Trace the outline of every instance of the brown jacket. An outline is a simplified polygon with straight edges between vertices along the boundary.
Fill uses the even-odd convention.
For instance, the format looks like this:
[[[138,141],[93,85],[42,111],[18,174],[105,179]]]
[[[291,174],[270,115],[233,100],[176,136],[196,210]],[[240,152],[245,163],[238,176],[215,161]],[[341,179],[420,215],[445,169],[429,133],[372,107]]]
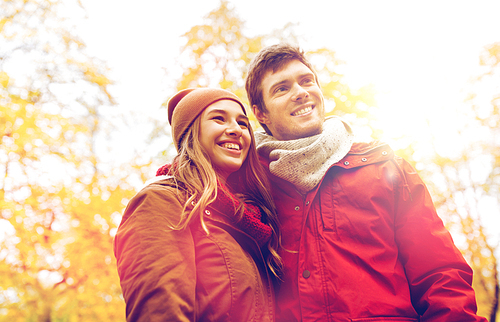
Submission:
[[[115,255],[117,259],[118,270],[126,306],[127,321],[274,321],[274,302],[272,283],[266,269],[264,258],[256,241],[244,232],[238,229],[232,221],[232,214],[223,214],[212,208],[207,209],[205,219],[209,234],[204,231],[199,220],[195,220],[185,229],[181,231],[168,228],[178,223],[185,199],[183,192],[177,189],[172,179],[164,179],[151,184],[142,190],[129,202],[115,238]]]

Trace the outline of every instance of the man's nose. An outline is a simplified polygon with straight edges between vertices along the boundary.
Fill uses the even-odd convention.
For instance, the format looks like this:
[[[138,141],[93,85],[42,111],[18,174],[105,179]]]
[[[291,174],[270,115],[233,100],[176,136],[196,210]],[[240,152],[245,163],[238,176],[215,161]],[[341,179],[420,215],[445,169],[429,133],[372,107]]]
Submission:
[[[292,98],[293,101],[297,101],[307,97],[309,96],[308,92],[301,86],[299,84],[295,84],[294,88],[292,89],[294,90]]]

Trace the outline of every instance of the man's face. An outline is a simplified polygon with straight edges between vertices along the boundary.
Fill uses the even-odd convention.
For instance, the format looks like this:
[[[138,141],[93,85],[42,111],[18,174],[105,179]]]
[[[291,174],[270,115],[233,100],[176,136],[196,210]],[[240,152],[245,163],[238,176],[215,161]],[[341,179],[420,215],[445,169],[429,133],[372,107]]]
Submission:
[[[257,120],[267,126],[277,140],[291,140],[315,135],[321,133],[323,123],[325,119],[323,96],[312,71],[306,66],[298,60],[292,60],[281,69],[275,73],[271,70],[265,73],[261,81],[263,100],[268,111],[264,113],[258,110],[255,105],[252,108]]]

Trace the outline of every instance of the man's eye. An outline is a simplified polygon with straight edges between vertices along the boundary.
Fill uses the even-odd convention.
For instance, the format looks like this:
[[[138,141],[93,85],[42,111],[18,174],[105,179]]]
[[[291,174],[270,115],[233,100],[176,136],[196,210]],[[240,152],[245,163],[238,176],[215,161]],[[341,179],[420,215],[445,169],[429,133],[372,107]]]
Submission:
[[[284,86],[276,88],[275,93],[278,93],[286,91],[286,87],[282,87]]]

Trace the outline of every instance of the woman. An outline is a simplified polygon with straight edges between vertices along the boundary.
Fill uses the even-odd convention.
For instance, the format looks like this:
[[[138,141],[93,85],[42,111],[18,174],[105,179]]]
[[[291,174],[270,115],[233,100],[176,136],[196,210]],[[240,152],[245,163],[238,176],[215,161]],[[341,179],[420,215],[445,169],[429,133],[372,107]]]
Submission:
[[[236,95],[221,89],[196,88],[181,91],[168,101],[168,114],[173,140],[178,152],[172,164],[159,168],[157,180],[144,188],[129,202],[115,238],[115,250],[128,321],[274,321],[274,299],[272,278],[279,277],[281,260],[276,251],[278,244],[278,228],[274,204],[255,149],[255,140],[243,105]]]

